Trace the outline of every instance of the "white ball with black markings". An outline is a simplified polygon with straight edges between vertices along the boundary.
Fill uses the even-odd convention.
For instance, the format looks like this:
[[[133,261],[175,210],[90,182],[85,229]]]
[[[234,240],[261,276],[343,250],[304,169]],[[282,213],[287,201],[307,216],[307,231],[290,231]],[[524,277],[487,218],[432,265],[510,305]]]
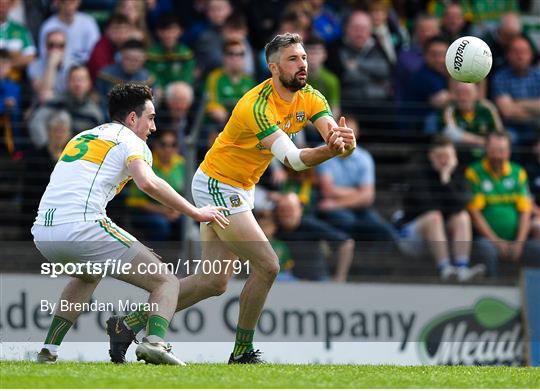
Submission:
[[[456,80],[469,83],[476,83],[482,80],[488,75],[492,65],[492,55],[489,46],[482,40],[476,37],[469,36],[459,38],[452,43],[449,47],[446,54],[446,67],[451,77]]]

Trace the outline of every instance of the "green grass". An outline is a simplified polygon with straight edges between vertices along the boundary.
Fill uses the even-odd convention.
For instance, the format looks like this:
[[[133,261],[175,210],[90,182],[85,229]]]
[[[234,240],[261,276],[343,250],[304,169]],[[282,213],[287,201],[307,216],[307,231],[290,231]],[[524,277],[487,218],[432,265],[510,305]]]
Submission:
[[[1,361],[0,366],[0,388],[7,388],[540,388],[540,368],[480,367],[425,367],[330,365],[289,365],[229,366],[222,364],[193,364],[186,367],[156,366],[133,363],[120,366],[108,363],[86,363],[64,362],[53,365],[43,365],[29,362]]]

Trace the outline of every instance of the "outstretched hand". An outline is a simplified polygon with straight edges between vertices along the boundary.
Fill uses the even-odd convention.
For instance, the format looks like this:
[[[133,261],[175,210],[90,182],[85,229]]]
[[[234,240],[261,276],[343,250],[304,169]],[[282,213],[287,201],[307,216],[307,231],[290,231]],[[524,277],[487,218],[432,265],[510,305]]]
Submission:
[[[228,224],[229,226],[229,221],[221,212],[229,210],[225,207],[221,206],[216,206],[208,205],[198,209],[199,214],[195,219],[200,222],[214,222],[224,229]]]
[[[326,143],[331,150],[335,151],[339,154],[343,154],[353,150],[356,146],[356,141],[353,129],[349,128],[346,123],[345,117],[340,117],[338,126],[333,126],[330,124],[328,124],[329,136]]]

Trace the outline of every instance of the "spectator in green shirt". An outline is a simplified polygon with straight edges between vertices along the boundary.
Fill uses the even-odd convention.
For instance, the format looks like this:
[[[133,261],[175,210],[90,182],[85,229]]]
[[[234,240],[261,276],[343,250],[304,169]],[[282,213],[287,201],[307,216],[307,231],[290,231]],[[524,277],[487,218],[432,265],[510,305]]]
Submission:
[[[183,81],[189,84],[193,83],[195,76],[195,61],[193,53],[189,47],[179,41],[183,33],[183,29],[178,20],[174,14],[164,14],[159,18],[159,22],[157,26],[157,34],[159,41],[148,49],[146,67],[156,77],[156,84],[159,88],[163,89],[172,82],[177,81]]]
[[[307,55],[309,76],[309,84],[322,93],[322,95],[326,97],[333,113],[335,118],[339,117],[341,112],[340,107],[341,94],[340,89],[340,83],[338,77],[333,73],[327,69],[323,65],[327,58],[327,51],[323,40],[315,36],[310,38],[305,42],[305,46]]]
[[[453,141],[459,147],[463,146],[470,148],[471,152],[463,156],[464,160],[472,158],[476,160],[482,157],[486,137],[488,133],[495,131],[501,132],[503,129],[502,121],[494,104],[486,99],[479,99],[479,93],[476,85],[469,83],[464,83],[456,82],[451,84],[450,90],[453,96],[452,101],[440,111],[437,128],[447,137]]]
[[[236,104],[241,97],[248,91],[255,86],[255,82],[252,77],[244,72],[244,67],[246,52],[245,44],[241,41],[237,40],[231,40],[224,43],[224,53],[223,66],[214,70],[209,74],[205,84],[205,91],[208,95],[208,103],[206,108],[208,127],[208,136],[210,144],[217,135],[223,128]]]
[[[180,213],[162,205],[145,194],[141,191],[132,183],[129,188],[126,204],[131,210],[131,221],[135,229],[141,233],[146,240],[154,241],[169,240],[180,240],[181,226],[181,222]],[[159,177],[163,179],[179,193],[183,193],[185,185],[185,165],[183,157],[176,152],[177,146],[177,137],[175,132],[171,130],[160,130],[155,144],[153,150],[153,167],[154,171]]]
[[[468,207],[472,217],[473,225],[480,238],[477,243],[481,254],[481,258],[487,265],[490,275],[497,275],[498,261],[521,262],[525,264],[540,264],[540,242],[528,239],[530,234],[531,222],[532,201],[529,191],[527,174],[523,168],[510,160],[510,138],[507,133],[493,132],[488,135],[486,141],[486,158],[470,166],[466,172],[466,176],[472,188],[474,196]]]
[[[8,15],[10,10],[14,4],[14,0],[4,0],[0,2],[0,49],[6,49],[10,55],[13,68],[10,77],[18,82],[22,77],[24,68],[34,60],[36,54],[36,50],[30,33],[26,27],[15,22],[8,20]]]

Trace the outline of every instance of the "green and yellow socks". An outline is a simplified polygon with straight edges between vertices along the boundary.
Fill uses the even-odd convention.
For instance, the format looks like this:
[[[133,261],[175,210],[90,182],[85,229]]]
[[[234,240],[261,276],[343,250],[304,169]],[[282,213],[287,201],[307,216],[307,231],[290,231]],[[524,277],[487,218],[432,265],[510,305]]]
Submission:
[[[148,320],[149,318],[146,312],[141,309],[139,309],[128,314],[124,320],[124,324],[136,334],[137,334],[143,329],[147,326]]]
[[[233,357],[237,357],[245,353],[253,350],[253,344],[254,330],[248,330],[237,327],[236,335],[235,344],[233,351]]]
[[[53,354],[57,354],[59,347],[63,340],[65,336],[73,324],[72,322],[57,315],[55,315],[49,328],[47,336],[44,343],[43,347],[49,350]]]

